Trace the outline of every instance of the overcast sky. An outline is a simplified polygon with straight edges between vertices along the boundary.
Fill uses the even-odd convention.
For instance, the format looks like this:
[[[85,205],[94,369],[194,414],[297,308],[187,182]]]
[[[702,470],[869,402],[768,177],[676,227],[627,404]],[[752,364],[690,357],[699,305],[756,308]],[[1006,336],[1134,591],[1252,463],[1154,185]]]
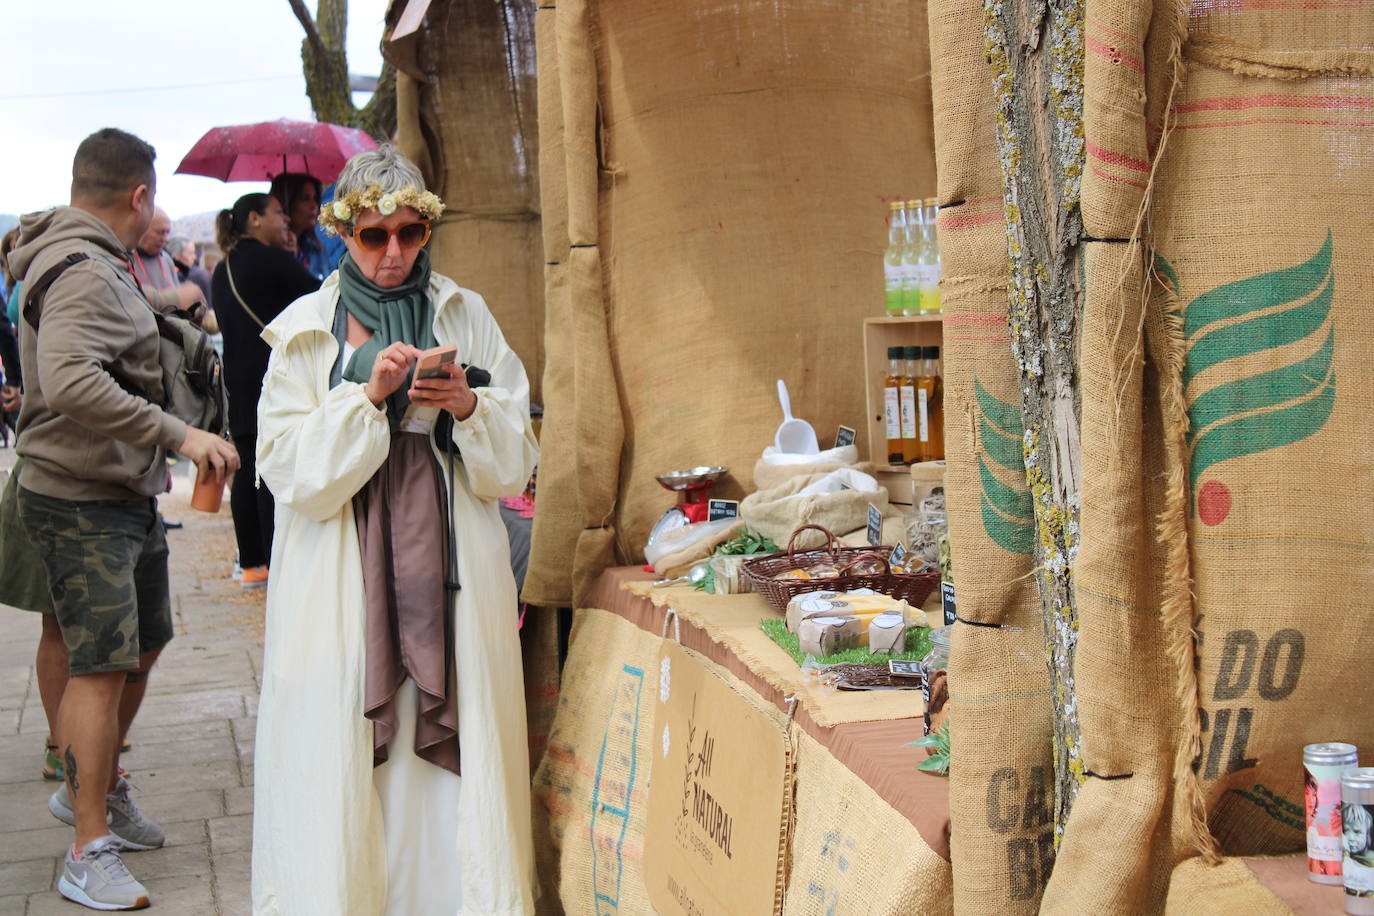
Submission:
[[[40,0],[4,3],[5,47],[1,59],[7,78],[0,87],[0,213],[22,213],[68,202],[71,158],[81,139],[96,129],[112,125],[133,132],[154,145],[158,154],[157,201],[173,218],[230,205],[240,195],[266,186],[172,174],[182,157],[209,127],[280,118],[313,119],[301,72],[300,47],[304,33],[285,0]],[[382,63],[378,49],[387,0],[350,0],[348,60],[354,74],[377,75]],[[312,12],[317,0],[305,0]]]

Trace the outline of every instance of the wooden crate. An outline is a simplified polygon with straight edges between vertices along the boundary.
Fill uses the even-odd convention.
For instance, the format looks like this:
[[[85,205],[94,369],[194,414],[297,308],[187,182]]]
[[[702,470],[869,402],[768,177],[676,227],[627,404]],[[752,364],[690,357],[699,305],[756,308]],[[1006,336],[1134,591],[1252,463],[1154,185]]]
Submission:
[[[888,465],[886,458],[886,433],[884,417],[884,383],[887,373],[887,347],[892,346],[942,346],[941,357],[943,364],[942,316],[925,316],[865,318],[863,324],[865,385],[867,409],[867,441],[858,443],[862,456],[871,461],[878,470],[901,474],[905,479],[906,495],[901,502],[910,503],[910,478],[908,470],[902,465]],[[868,452],[862,455],[866,443]]]

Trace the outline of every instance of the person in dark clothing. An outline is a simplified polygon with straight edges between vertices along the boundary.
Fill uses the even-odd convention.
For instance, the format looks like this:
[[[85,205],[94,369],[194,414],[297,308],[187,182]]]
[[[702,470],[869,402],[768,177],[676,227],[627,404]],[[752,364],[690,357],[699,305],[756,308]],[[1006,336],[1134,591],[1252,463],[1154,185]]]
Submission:
[[[319,288],[320,282],[286,251],[278,246],[288,223],[280,202],[269,194],[253,193],[242,196],[231,209],[222,210],[217,219],[218,245],[225,255],[212,277],[212,303],[224,341],[224,376],[229,399],[229,426],[242,463],[231,487],[231,503],[244,588],[266,587],[273,531],[274,500],[265,486],[255,486],[256,466],[257,407],[271,350],[260,337],[263,327],[296,299]]]

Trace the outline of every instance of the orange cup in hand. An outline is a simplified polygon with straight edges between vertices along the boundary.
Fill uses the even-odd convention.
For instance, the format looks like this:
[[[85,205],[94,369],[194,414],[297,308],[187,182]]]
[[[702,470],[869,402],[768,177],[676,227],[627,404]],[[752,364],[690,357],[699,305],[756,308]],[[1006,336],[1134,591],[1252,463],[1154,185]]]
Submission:
[[[212,469],[203,469],[198,467],[196,480],[190,502],[191,508],[208,513],[218,513],[222,504],[224,488],[224,479],[219,473]]]

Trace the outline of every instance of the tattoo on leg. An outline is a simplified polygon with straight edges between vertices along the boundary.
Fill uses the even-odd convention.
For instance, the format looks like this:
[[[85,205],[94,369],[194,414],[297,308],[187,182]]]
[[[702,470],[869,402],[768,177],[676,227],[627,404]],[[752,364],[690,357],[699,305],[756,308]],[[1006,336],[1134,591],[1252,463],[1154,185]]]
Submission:
[[[69,781],[70,789],[73,794],[79,790],[76,759],[69,744],[64,752],[65,766],[65,771]]]

